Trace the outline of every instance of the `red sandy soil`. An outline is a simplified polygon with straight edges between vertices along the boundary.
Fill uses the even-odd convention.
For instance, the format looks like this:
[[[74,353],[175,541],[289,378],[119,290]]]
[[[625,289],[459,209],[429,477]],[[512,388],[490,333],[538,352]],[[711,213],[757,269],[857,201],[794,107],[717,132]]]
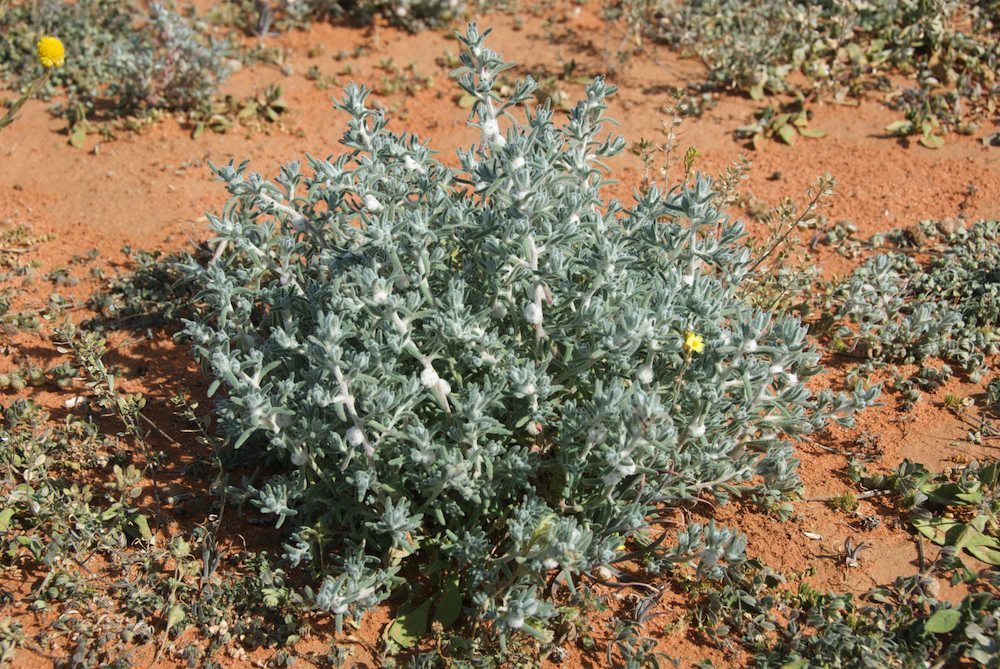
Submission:
[[[83,150],[68,146],[62,121],[49,115],[46,102],[28,102],[20,119],[0,135],[0,229],[24,223],[37,235],[53,235],[25,258],[38,263],[35,282],[26,283],[15,308],[42,307],[52,287],[39,277],[93,247],[101,254],[93,264],[111,274],[129,270],[122,247],[179,251],[209,237],[204,213],[218,211],[228,196],[205,165],[251,158],[251,169],[271,176],[285,160],[336,154],[346,118],[332,109],[329,97],[340,89],[321,90],[303,75],[313,66],[339,81],[379,82],[379,61],[388,58],[434,80],[431,86],[409,97],[399,94],[378,98],[393,114],[392,127],[429,137],[445,162],[455,163],[454,149],[473,145],[479,132],[468,126],[442,56],[459,48],[445,30],[410,35],[389,28],[365,29],[324,25],[259,41],[289,50],[284,69],[263,65],[238,71],[223,90],[241,97],[280,83],[291,112],[268,132],[237,128],[224,136],[207,131],[195,140],[190,129],[170,118],[136,134],[122,132],[108,142],[92,134]],[[698,169],[715,174],[742,153],[749,153],[754,165],[742,191],[773,205],[788,195],[802,203],[818,175],[830,172],[837,180],[836,194],[822,213],[831,221],[850,220],[859,228],[858,237],[960,213],[970,220],[1000,216],[1000,149],[984,147],[979,138],[998,129],[986,123],[974,137],[950,136],[939,151],[883,136],[884,126],[900,117],[874,97],[854,105],[815,102],[811,126],[828,132],[822,140],[801,139],[794,147],[773,142],[753,153],[732,137],[733,129],[748,122],[759,104],[738,96],[722,96],[701,117],[683,121],[678,159],[688,145],[699,148]],[[799,501],[794,518],[785,524],[736,504],[717,509],[714,518],[749,534],[748,554],[787,574],[815,570],[806,580],[820,589],[859,592],[917,570],[917,544],[898,513],[874,500],[863,500],[862,513],[882,518],[881,527],[863,534],[848,525],[849,518],[818,501]],[[880,445],[873,468],[893,467],[906,457],[937,470],[996,452],[964,442],[965,426],[941,404],[945,394],[974,395],[982,388],[956,379],[908,411],[900,411],[894,396],[886,396],[882,407],[863,413],[855,430],[836,429],[798,447],[807,499],[853,490],[843,473],[845,456],[823,449],[850,450],[863,432]],[[588,7],[558,5],[549,16],[526,16],[519,30],[506,14],[481,17],[480,26],[494,26],[491,47],[520,63],[517,74],[558,73],[570,59],[578,63],[574,76],[592,76],[607,70],[603,46],[621,39]],[[622,90],[611,102],[610,116],[621,121],[620,131],[630,143],[644,137],[658,141],[670,90],[699,77],[700,64],[648,43],[613,80]],[[183,424],[171,414],[167,399],[181,389],[197,397],[206,386],[189,357],[164,334],[135,342],[116,335],[111,362],[124,366],[127,390],[147,393],[153,415],[167,434],[180,435]],[[728,656],[695,638],[683,623],[683,595],[668,592],[661,606],[664,612],[644,629],[685,666],[708,656],[719,665],[740,664],[740,656]],[[21,333],[0,344],[0,371],[30,359],[58,360],[51,342]],[[181,509],[165,508],[160,532],[166,536],[202,520],[212,501],[204,494]],[[642,162],[628,151],[613,161],[616,194],[626,199],[642,178]],[[221,540],[233,550],[272,539],[231,512]],[[154,445],[170,454],[161,485],[181,484],[179,471],[198,454],[162,440]],[[822,245],[810,253],[826,278],[844,274],[855,264]],[[873,543],[860,568],[842,568],[836,557],[848,536]],[[95,287],[86,267],[69,266],[79,285],[56,288],[64,296],[84,300]],[[384,610],[368,617],[356,637],[373,647],[391,614]],[[574,648],[562,666],[604,667],[602,641],[592,654]],[[57,411],[68,394],[29,388],[24,394]],[[57,659],[21,650],[14,666],[48,667]],[[44,622],[14,605],[0,611],[21,618],[28,629]],[[250,666],[267,658],[266,653],[222,660],[225,666]],[[325,646],[324,626],[298,648],[315,651]],[[563,81],[559,86],[573,99],[582,94],[582,85]],[[153,648],[138,650],[136,666],[152,662]],[[607,640],[606,619],[597,619],[594,637]],[[334,58],[362,46],[368,49],[359,57]],[[158,666],[176,665],[168,651]],[[680,621],[677,629],[663,634],[664,626]],[[322,47],[318,57],[306,55],[313,47]],[[822,535],[820,540],[806,538],[804,531]],[[361,666],[379,666],[370,656]],[[340,74],[349,63],[352,75]]]

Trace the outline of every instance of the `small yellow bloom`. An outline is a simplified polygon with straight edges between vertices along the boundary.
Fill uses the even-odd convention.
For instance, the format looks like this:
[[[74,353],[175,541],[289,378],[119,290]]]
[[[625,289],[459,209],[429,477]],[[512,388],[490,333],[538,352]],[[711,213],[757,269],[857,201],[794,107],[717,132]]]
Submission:
[[[48,69],[63,66],[65,58],[65,51],[64,46],[59,38],[52,36],[44,36],[37,44],[37,49],[39,61],[43,68]]]
[[[692,331],[687,331],[684,336],[683,349],[689,353],[695,352],[696,353],[701,353],[704,349],[704,340],[701,336]]]

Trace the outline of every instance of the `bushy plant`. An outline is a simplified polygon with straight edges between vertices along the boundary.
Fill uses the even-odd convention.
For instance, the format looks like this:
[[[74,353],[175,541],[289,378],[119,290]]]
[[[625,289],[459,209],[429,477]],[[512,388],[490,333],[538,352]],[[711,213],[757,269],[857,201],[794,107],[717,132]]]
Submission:
[[[214,381],[218,425],[236,453],[248,453],[266,476],[247,481],[241,492],[277,524],[291,527],[284,554],[294,564],[325,564],[316,603],[341,619],[381,601],[417,575],[437,585],[456,579],[465,607],[503,633],[516,630],[537,634],[553,611],[542,590],[549,573],[568,583],[629,556],[632,545],[666,563],[695,563],[709,576],[742,557],[742,537],[726,529],[690,524],[669,542],[650,533],[659,516],[685,500],[746,496],[775,509],[800,488],[792,446],[783,439],[822,429],[831,418],[843,423],[876,395],[875,389],[844,396],[807,390],[806,382],[820,371],[818,356],[797,317],[755,309],[741,297],[741,284],[759,265],[744,243],[744,226],[720,213],[709,177],[664,190],[654,185],[628,205],[602,196],[603,160],[621,151],[624,141],[602,131],[607,98],[615,89],[597,78],[561,125],[549,106],[529,107],[536,83],[527,77],[504,99],[494,85],[507,64],[484,44],[485,35],[470,24],[456,80],[474,102],[471,118],[482,133],[478,144],[459,153],[460,168],[445,167],[415,135],[390,132],[384,112],[366,106],[367,88],[350,85],[336,107],[350,115],[342,156],[309,160],[311,175],[292,161],[273,182],[248,172],[246,162],[215,168],[233,198],[211,225],[220,246],[216,262],[189,269],[201,286],[203,317],[186,322],[185,335]]]

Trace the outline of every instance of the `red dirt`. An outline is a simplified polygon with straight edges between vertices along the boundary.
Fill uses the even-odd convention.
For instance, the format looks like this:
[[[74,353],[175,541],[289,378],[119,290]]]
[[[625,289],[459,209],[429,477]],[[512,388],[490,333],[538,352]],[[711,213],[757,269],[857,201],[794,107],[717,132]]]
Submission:
[[[168,250],[184,249],[208,236],[204,213],[218,210],[228,197],[204,164],[251,158],[251,169],[271,176],[282,162],[305,156],[336,154],[345,118],[332,110],[329,99],[339,88],[322,91],[303,75],[312,66],[346,84],[349,77],[339,74],[348,63],[357,82],[378,82],[378,62],[386,57],[434,79],[432,86],[408,97],[398,94],[380,98],[395,113],[392,127],[428,136],[444,161],[454,163],[454,149],[471,145],[478,136],[454,100],[456,89],[437,59],[458,46],[443,30],[412,35],[385,28],[361,29],[321,24],[260,42],[288,49],[287,76],[276,66],[258,66],[235,73],[223,91],[242,97],[278,83],[291,110],[281,128],[267,133],[237,129],[224,136],[208,132],[193,140],[190,129],[169,118],[136,135],[124,132],[108,142],[89,135],[85,151],[69,146],[60,120],[48,115],[46,102],[28,102],[20,119],[0,136],[0,229],[24,222],[36,233],[55,236],[21,259],[39,263],[32,282],[26,282],[15,309],[43,306],[51,288],[40,276],[92,247],[101,254],[92,264],[112,273],[129,269],[121,247]],[[1000,150],[983,146],[978,138],[997,129],[996,123],[971,137],[950,136],[940,151],[881,137],[884,127],[899,116],[872,98],[854,106],[817,102],[811,126],[828,131],[825,139],[799,141],[794,147],[771,142],[753,154],[732,138],[732,129],[747,122],[758,104],[744,98],[723,96],[699,118],[686,119],[681,126],[680,153],[689,145],[699,148],[698,168],[713,174],[747,152],[755,164],[742,190],[772,205],[787,195],[801,201],[818,175],[828,172],[837,178],[837,193],[823,213],[832,221],[853,220],[861,236],[963,212],[968,220],[1000,216]],[[793,520],[784,524],[735,504],[718,509],[714,518],[749,534],[748,554],[785,573],[815,571],[805,579],[818,588],[858,592],[916,570],[917,545],[897,514],[875,499],[863,501],[862,513],[880,516],[881,527],[862,535],[874,545],[859,569],[840,568],[835,557],[847,537],[862,537],[847,524],[848,517],[818,501],[799,501]],[[906,457],[937,470],[990,452],[963,441],[965,427],[941,403],[947,392],[965,397],[982,389],[956,379],[908,411],[901,411],[892,395],[884,398],[885,406],[863,413],[855,430],[836,429],[816,439],[827,448],[849,451],[860,433],[869,433],[882,447],[872,467],[893,467]],[[572,5],[549,16],[526,17],[521,30],[505,15],[484,16],[478,23],[495,27],[491,47],[521,63],[516,73],[556,73],[572,58],[580,76],[596,75],[607,67],[601,56],[607,30],[592,8]],[[701,65],[649,44],[614,82],[622,89],[612,102],[609,116],[622,120],[620,131],[629,141],[657,138],[669,89],[697,77]],[[187,355],[165,337],[124,344],[111,361],[125,365],[127,389],[145,392],[159,409],[164,431],[175,436],[183,426],[170,414],[168,398],[179,389],[199,395],[206,385]],[[691,636],[683,622],[683,596],[669,592],[662,605],[665,614],[646,626],[664,650],[688,666],[706,656],[721,664],[739,662]],[[807,498],[838,494],[853,488],[841,472],[846,458],[807,441],[799,447]],[[2,344],[0,372],[14,367],[26,357],[36,359],[55,355],[50,344],[23,333]],[[182,509],[164,508],[163,536],[197,522],[210,508],[211,500],[203,494]],[[643,175],[640,160],[627,152],[613,162],[619,196],[628,197]],[[222,538],[238,551],[245,536],[256,547],[273,539],[231,513]],[[174,444],[156,443],[170,455],[162,484],[185,485],[179,472],[195,455]],[[848,272],[855,262],[819,246],[811,257],[827,278]],[[70,267],[79,285],[56,288],[63,295],[84,301],[94,287],[87,265]],[[374,647],[390,615],[384,610],[368,618],[357,635]],[[575,648],[563,666],[604,666],[601,640],[590,654]],[[29,388],[23,394],[50,408],[60,409],[68,394]],[[19,650],[15,666],[48,667],[56,659]],[[249,666],[267,657],[225,658],[225,666]],[[299,650],[320,650],[324,645],[321,633],[302,642]],[[582,94],[582,85],[567,82],[559,85],[572,99]],[[337,61],[335,54],[369,46],[364,55]],[[595,638],[606,639],[605,621],[595,621]],[[680,621],[679,630],[663,635],[663,626]],[[307,50],[322,45],[322,55],[309,59]],[[137,659],[153,660],[153,651],[147,648]],[[821,534],[822,540],[808,539],[803,531]],[[143,376],[134,372],[139,364],[150,368]],[[18,607],[6,607],[2,615],[18,614]],[[168,655],[159,666],[174,666]]]

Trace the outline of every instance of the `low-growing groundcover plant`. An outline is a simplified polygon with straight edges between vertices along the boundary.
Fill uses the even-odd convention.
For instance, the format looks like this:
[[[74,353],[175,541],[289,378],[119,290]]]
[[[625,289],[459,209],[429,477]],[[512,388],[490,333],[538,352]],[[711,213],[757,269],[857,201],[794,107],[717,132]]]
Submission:
[[[219,13],[233,17],[252,33],[262,35],[295,27],[302,27],[313,21],[320,21],[343,17],[359,23],[371,23],[376,16],[382,16],[392,24],[414,32],[430,27],[444,24],[462,14],[466,8],[466,3],[460,0],[230,0],[229,7],[216,8]],[[485,6],[486,2],[482,1],[474,4]]]
[[[1000,59],[1000,10],[994,0],[963,2],[955,0],[893,0],[806,2],[795,0],[659,0],[645,4],[648,28],[659,39],[696,55],[707,65],[706,87],[740,90],[759,100],[767,94],[831,92],[837,97],[856,96],[870,89],[893,91],[887,102],[906,117],[886,128],[891,134],[919,135],[923,145],[936,149],[942,142],[941,133],[950,130],[973,132],[976,122],[996,115],[1000,86],[996,76]],[[888,77],[891,72],[909,76],[913,84],[896,91]]]
[[[16,3],[0,19],[0,81],[7,80],[15,87],[28,86],[43,66],[30,57],[34,43],[45,34],[57,34],[66,45],[67,63],[47,79],[43,92],[50,94],[66,94],[66,100],[57,105],[56,110],[72,128],[84,133],[88,120],[98,115],[114,118],[147,115],[161,111],[189,111],[197,108],[214,95],[217,88],[227,75],[227,47],[221,42],[203,34],[181,15],[158,3],[146,5],[129,0],[81,0],[72,3],[59,0]]]
[[[597,78],[561,125],[549,106],[529,107],[536,82],[522,79],[504,99],[494,85],[507,64],[485,44],[474,23],[465,36],[457,83],[476,100],[470,117],[482,133],[478,144],[460,153],[458,170],[436,161],[428,145],[410,134],[390,132],[384,113],[366,106],[367,88],[350,85],[336,107],[351,116],[339,158],[310,159],[310,176],[292,161],[273,182],[247,171],[247,162],[215,168],[233,197],[212,225],[219,244],[214,262],[187,268],[200,287],[201,316],[187,321],[184,334],[213,379],[217,424],[236,454],[259,468],[236,492],[288,530],[284,558],[318,574],[315,605],[343,621],[398,593],[452,621],[460,605],[474,624],[493,630],[502,641],[517,631],[546,639],[546,621],[554,614],[551,578],[571,589],[587,578],[614,579],[616,562],[642,558],[653,569],[688,563],[710,577],[743,560],[744,539],[737,531],[693,523],[662,535],[658,523],[679,504],[744,497],[781,513],[800,486],[793,449],[784,438],[815,432],[874,401],[878,389],[812,393],[804,384],[820,371],[819,358],[797,317],[755,309],[742,296],[741,285],[768,263],[747,250],[743,225],[720,214],[712,180],[703,176],[665,191],[654,185],[628,205],[602,197],[604,159],[621,151],[624,141],[602,131],[609,85]]]
[[[983,219],[968,227],[945,231],[945,227],[926,220],[907,234],[897,233],[889,236],[899,247],[871,257],[844,279],[832,285],[820,301],[825,321],[820,329],[830,328],[835,349],[863,352],[869,359],[863,366],[862,372],[888,363],[917,364],[923,366],[916,379],[927,387],[936,387],[953,373],[948,364],[937,366],[930,364],[935,359],[957,365],[976,383],[991,371],[990,361],[1000,350],[1000,221]],[[907,238],[914,235],[934,248],[913,247]]]

